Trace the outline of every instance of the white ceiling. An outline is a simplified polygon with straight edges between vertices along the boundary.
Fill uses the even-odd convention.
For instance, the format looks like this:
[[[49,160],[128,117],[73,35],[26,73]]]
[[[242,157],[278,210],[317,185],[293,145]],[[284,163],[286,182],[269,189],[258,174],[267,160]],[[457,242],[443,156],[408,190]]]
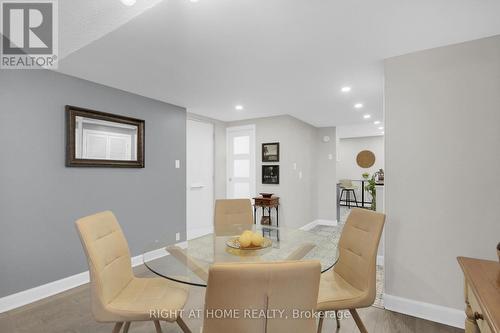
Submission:
[[[383,136],[384,134],[383,123],[376,126],[371,122],[363,122],[365,123],[360,123],[348,125],[341,125],[336,127],[336,137],[340,139],[353,138],[363,137],[378,136]]]
[[[192,112],[226,121],[282,114],[289,114],[317,126],[347,125],[383,119],[383,59],[419,50],[500,34],[500,0],[329,0],[199,0],[196,4],[186,0],[138,0],[134,7],[126,7],[117,0],[76,0],[60,2],[61,29],[72,33],[61,33],[60,44],[64,54],[72,53],[60,62],[58,71],[185,107]],[[353,86],[350,94],[341,94],[340,88],[344,85]],[[359,111],[352,108],[355,102],[361,102],[366,106]],[[243,112],[233,109],[236,104],[245,105]],[[367,113],[373,115],[369,121],[361,116]]]
[[[83,47],[113,31],[137,16],[161,2],[163,0],[138,0],[134,6],[124,6],[120,0],[73,0],[69,1],[58,1],[60,15],[59,16],[59,35],[60,41],[59,50],[59,54],[61,58],[67,57],[71,53]]]

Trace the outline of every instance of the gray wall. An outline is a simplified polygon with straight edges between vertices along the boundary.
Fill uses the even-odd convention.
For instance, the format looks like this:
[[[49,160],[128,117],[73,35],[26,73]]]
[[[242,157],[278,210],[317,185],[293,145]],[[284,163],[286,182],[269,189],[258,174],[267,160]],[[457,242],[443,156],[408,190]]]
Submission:
[[[181,237],[185,238],[185,146],[186,114],[185,109],[53,72],[42,70],[5,70],[0,73],[0,196],[0,270],[0,297],[88,270],[82,248],[73,223],[80,217],[104,210],[113,210],[122,225],[133,255],[139,255],[147,242],[161,236],[174,242],[176,232],[181,232]],[[69,168],[65,167],[65,136],[64,107],[68,104],[145,119],[146,139],[146,169]],[[180,159],[182,168],[175,169],[175,159]]]
[[[500,240],[500,220],[498,212],[500,205],[500,149],[500,36],[426,51],[390,59],[385,62],[386,146],[386,211],[387,215],[386,236],[386,293],[401,297],[463,310],[463,278],[456,260],[457,255],[496,260],[495,246]]]
[[[334,221],[336,220],[336,171],[336,151],[337,147],[336,142],[336,128],[332,127],[326,127],[316,129],[316,139],[312,144],[317,147],[316,168],[316,183],[317,189],[316,206],[316,219],[320,219]],[[327,135],[330,139],[327,143],[322,139]]]
[[[327,161],[327,150],[335,156],[335,128],[319,129],[291,116],[286,115],[274,117],[260,118],[228,123],[227,126],[237,126],[255,124],[256,128],[256,192],[272,192],[281,197],[280,220],[280,225],[298,228],[319,218],[335,220],[335,159]],[[274,185],[262,184],[261,178],[262,166],[261,156],[262,144],[268,142],[280,142],[280,185]],[[324,134],[320,135],[320,131],[332,135],[330,144],[323,144],[321,140]],[[318,187],[318,181],[324,182]],[[318,154],[321,150],[321,160]],[[317,199],[321,197],[321,204]],[[293,168],[296,163],[296,169]]]

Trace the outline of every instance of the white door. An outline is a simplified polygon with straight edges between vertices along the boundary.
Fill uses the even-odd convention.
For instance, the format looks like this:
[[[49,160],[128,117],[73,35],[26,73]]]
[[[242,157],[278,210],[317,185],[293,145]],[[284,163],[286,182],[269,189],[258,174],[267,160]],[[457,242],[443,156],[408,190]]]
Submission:
[[[186,177],[187,181],[187,239],[192,239],[212,232],[213,228],[214,174],[214,129],[213,124],[188,119],[187,124],[187,158],[186,163],[187,173]]]
[[[255,125],[232,127],[227,128],[227,198],[231,199],[238,198],[252,198],[255,194]]]

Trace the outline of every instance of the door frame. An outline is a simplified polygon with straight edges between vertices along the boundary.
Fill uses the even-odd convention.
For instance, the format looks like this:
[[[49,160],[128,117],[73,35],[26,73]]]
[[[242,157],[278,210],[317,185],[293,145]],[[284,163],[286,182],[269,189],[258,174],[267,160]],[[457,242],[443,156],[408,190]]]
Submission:
[[[253,163],[253,171],[254,172],[250,171],[251,182],[250,187],[250,191],[251,195],[255,195],[257,186],[256,181],[257,166],[256,155],[256,124],[248,124],[250,125],[232,126],[226,128],[226,180],[225,178],[226,186],[226,198],[228,198],[230,191],[229,172],[232,168],[229,156],[232,155],[229,148],[230,146],[229,135],[231,132],[235,132],[244,130],[251,131],[250,146],[250,158]]]

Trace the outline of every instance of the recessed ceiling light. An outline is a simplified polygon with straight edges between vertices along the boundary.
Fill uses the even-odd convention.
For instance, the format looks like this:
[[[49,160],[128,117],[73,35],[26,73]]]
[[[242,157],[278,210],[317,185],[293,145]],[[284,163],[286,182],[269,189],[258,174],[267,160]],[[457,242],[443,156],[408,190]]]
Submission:
[[[372,115],[366,114],[362,117],[365,119],[368,119],[372,117],[370,116]]]
[[[374,121],[374,125],[379,125],[381,122],[377,120],[378,121]]]
[[[358,103],[353,106],[357,109],[359,109],[363,107],[363,104],[362,103]]]
[[[241,105],[236,105],[235,108],[236,110],[240,111],[244,109],[245,108]]]
[[[383,131],[380,133],[383,135],[386,133]]]
[[[385,128],[383,127],[378,127],[379,130],[383,130]]]
[[[133,6],[136,2],[136,0],[121,0],[122,3],[127,6]]]
[[[349,86],[345,86],[341,88],[341,91],[344,93],[350,92],[351,91],[351,87]]]
[[[190,0],[190,2],[194,3],[198,2],[198,0]]]

